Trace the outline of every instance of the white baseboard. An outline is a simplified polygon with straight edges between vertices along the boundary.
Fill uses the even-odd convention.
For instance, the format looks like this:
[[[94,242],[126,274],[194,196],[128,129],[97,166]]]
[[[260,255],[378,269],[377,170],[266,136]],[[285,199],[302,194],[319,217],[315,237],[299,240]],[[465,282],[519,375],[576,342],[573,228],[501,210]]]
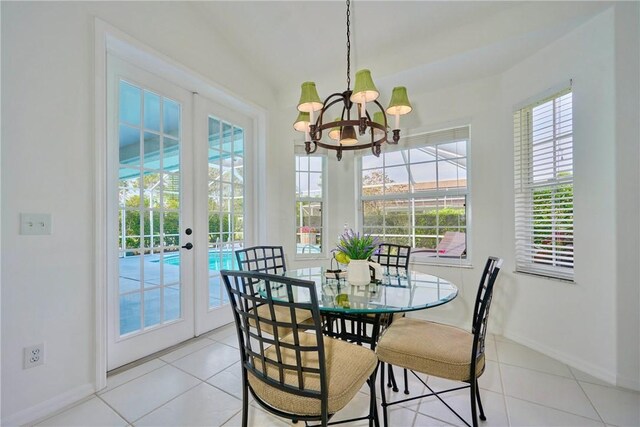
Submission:
[[[616,384],[617,376],[615,372],[612,372],[601,367],[559,351],[548,346],[531,339],[505,331],[503,335],[504,337],[544,354],[592,376],[615,386]]]
[[[618,380],[617,385],[624,388],[636,391],[640,391],[640,379],[636,378],[631,378],[620,376],[617,377]]]
[[[84,384],[31,407],[8,416],[1,421],[1,426],[19,426],[32,423],[45,418],[93,394],[95,389],[93,384]]]

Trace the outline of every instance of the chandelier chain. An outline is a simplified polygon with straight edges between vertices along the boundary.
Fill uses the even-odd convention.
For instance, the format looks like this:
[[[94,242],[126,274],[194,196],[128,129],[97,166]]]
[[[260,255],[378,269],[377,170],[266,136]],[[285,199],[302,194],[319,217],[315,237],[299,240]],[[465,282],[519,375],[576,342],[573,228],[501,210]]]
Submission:
[[[350,90],[350,53],[351,49],[350,36],[350,0],[346,0],[347,11],[346,14],[346,21],[347,33],[346,31],[347,39],[347,90]]]

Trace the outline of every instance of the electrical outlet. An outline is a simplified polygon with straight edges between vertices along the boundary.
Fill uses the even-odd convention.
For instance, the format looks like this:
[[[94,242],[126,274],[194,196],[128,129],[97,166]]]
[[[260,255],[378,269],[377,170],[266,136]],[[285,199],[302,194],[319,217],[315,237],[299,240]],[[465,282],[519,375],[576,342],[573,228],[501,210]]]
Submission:
[[[24,348],[24,369],[32,368],[40,365],[44,364],[44,343]]]

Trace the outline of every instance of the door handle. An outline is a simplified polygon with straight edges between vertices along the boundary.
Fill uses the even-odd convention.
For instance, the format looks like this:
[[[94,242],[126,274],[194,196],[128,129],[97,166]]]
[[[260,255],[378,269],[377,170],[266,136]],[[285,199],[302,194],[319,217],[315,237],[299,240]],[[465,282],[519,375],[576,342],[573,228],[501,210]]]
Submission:
[[[191,250],[193,248],[193,244],[190,242],[186,243],[186,244],[181,247],[188,250]]]

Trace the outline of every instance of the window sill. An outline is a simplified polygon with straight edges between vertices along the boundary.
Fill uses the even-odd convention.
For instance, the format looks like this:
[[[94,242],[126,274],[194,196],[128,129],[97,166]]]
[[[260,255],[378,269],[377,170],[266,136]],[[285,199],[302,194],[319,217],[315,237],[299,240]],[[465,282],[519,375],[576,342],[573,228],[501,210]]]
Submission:
[[[576,284],[575,279],[569,279],[551,276],[544,275],[544,274],[529,272],[515,270],[513,273],[517,275],[523,275],[527,276],[546,280],[559,282],[565,284]]]
[[[432,262],[424,261],[410,261],[411,265],[423,266],[444,267],[455,268],[472,269],[474,268],[473,264],[469,261],[464,260],[466,261],[450,262],[436,261]]]

